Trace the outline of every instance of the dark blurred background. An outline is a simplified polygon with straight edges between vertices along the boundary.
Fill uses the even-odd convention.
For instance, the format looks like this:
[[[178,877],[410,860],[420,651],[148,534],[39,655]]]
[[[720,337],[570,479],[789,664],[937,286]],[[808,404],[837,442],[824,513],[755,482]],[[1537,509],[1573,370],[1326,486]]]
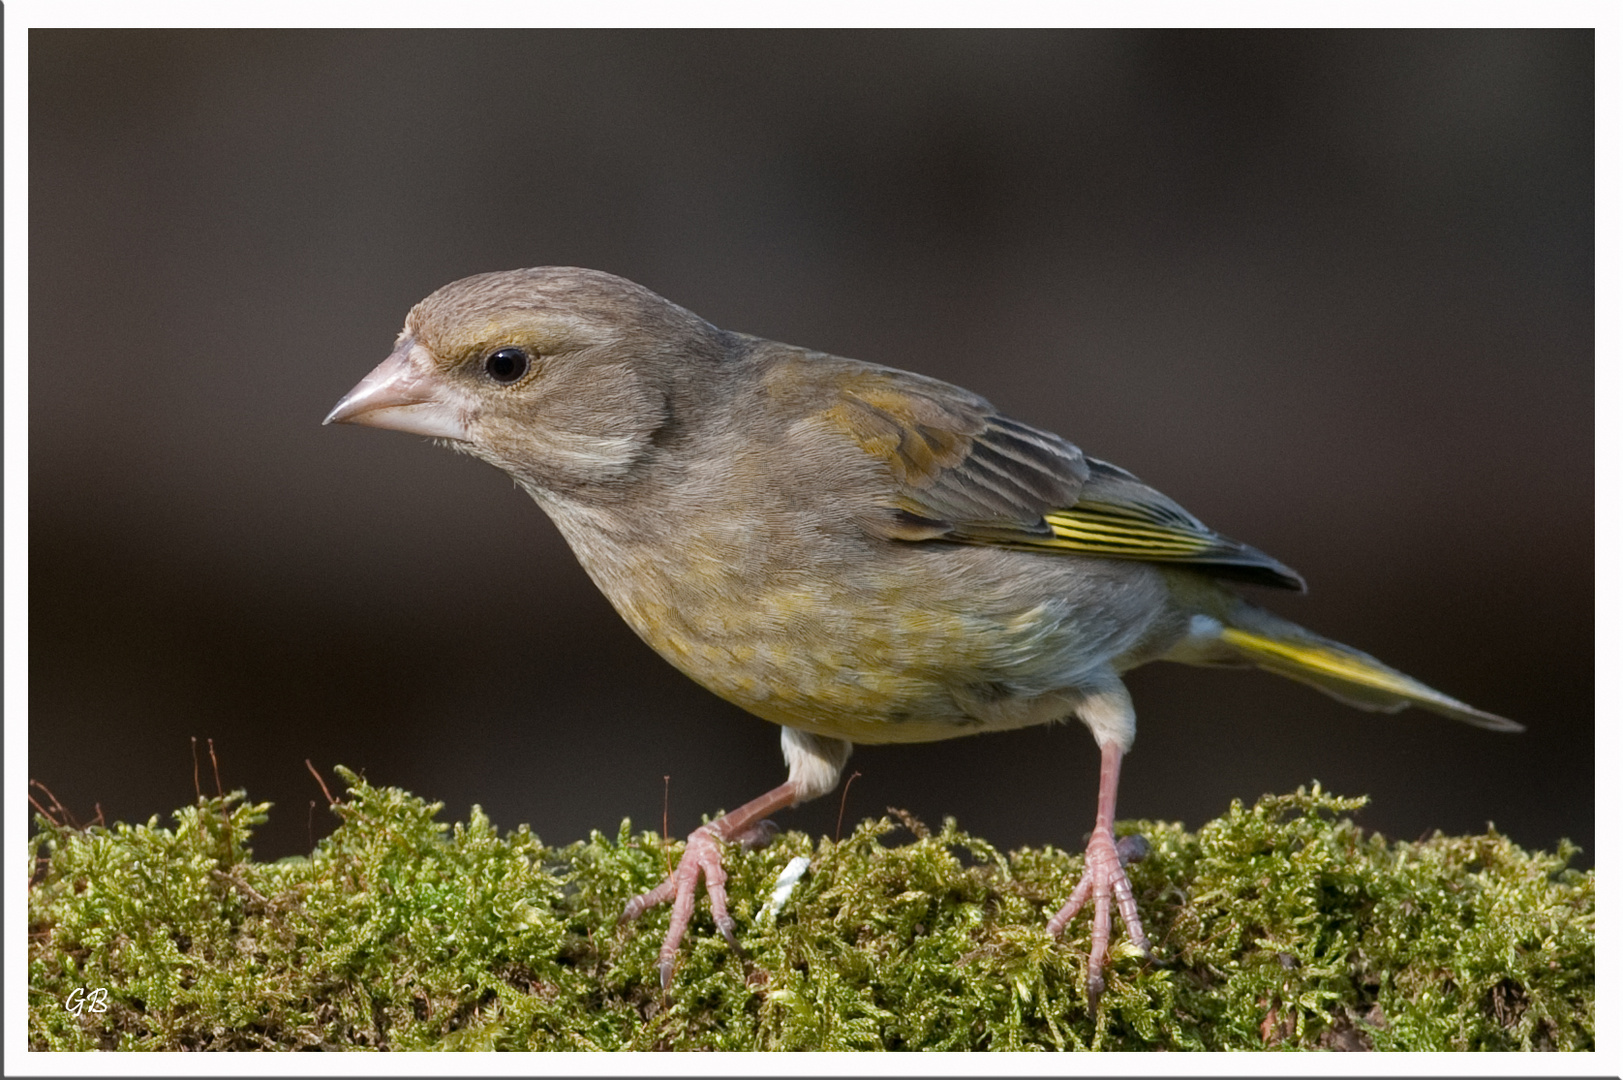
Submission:
[[[496,469],[396,433],[319,426],[330,406],[387,352],[410,304],[472,272],[545,264],[587,265],[633,278],[720,325],[954,380],[1136,472],[1217,529],[1265,549],[1308,577],[1310,596],[1266,595],[1276,610],[1530,729],[1500,736],[1418,713],[1367,715],[1273,676],[1154,665],[1131,675],[1141,732],[1126,765],[1121,814],[1202,823],[1239,800],[1312,782],[1373,797],[1360,822],[1393,836],[1497,827],[1528,847],[1594,842],[1593,36],[1587,32],[88,32],[30,32],[30,768],[76,815],[143,820],[193,798],[192,736],[214,739],[224,783],[277,804],[255,847],[267,858],[303,851],[333,825],[304,763],[349,765],[385,782],[563,843],[622,820],[659,829],[666,774],[673,834],[782,780],[777,730],[694,686],[639,643],[592,587],[545,516]],[[899,805],[933,822],[948,814],[1001,844],[1081,844],[1093,820],[1097,751],[1072,724],[924,746],[858,748],[845,822]],[[832,833],[838,797],[781,815],[785,827]]]

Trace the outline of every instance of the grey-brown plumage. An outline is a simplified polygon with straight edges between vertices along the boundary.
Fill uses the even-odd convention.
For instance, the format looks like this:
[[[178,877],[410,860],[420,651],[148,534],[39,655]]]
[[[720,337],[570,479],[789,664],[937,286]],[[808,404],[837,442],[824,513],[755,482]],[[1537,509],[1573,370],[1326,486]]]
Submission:
[[[1316,636],[1240,599],[1224,579],[1301,589],[1301,577],[1265,554],[1216,533],[1125,470],[1088,457],[1066,440],[1002,416],[979,395],[930,378],[721,330],[635,284],[598,271],[553,267],[480,275],[450,284],[414,307],[392,355],[339,403],[328,418],[436,436],[509,472],[551,516],[596,584],[642,639],[681,670],[729,701],[782,726],[789,782],[694,833],[673,878],[628,906],[628,918],[665,899],[676,903],[660,969],[667,982],[702,876],[719,929],[731,940],[718,847],[777,809],[832,790],[853,743],[924,741],[1078,717],[1092,730],[1103,757],[1098,821],[1088,848],[1089,874],[1050,924],[1056,935],[1088,899],[1096,905],[1088,981],[1099,989],[1113,896],[1136,942],[1146,947],[1113,836],[1116,779],[1136,721],[1120,673],[1153,659],[1259,666],[1306,682],[1361,707],[1392,710],[1411,704],[1482,726],[1513,731],[1519,726],[1451,699],[1361,653]]]

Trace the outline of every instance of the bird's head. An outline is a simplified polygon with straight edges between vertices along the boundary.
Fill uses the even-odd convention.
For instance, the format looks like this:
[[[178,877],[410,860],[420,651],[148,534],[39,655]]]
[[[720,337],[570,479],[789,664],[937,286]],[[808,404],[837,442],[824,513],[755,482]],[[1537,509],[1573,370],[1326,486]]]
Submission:
[[[392,353],[339,401],[324,422],[354,423],[433,437],[503,468],[530,489],[557,493],[612,484],[627,477],[650,449],[654,434],[669,422],[671,394],[725,354],[724,335],[705,321],[636,284],[603,272],[567,267],[546,267],[475,275],[444,286],[413,307]]]

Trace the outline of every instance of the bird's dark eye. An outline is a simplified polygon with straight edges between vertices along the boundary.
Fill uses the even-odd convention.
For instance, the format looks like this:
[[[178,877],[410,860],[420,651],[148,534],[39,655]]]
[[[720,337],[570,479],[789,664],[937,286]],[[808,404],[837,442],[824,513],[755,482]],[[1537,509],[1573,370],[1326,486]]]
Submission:
[[[485,359],[484,369],[487,375],[498,383],[513,383],[523,377],[528,370],[530,363],[529,357],[523,349],[515,347],[506,347],[493,352]]]

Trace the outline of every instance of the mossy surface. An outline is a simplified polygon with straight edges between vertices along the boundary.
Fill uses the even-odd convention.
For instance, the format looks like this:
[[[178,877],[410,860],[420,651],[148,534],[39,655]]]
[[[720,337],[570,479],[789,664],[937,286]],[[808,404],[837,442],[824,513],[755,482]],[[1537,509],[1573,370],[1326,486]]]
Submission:
[[[340,828],[309,856],[256,864],[247,845],[269,809],[235,794],[176,811],[175,823],[74,828],[41,817],[30,845],[29,1040],[35,1050],[460,1049],[820,1049],[1592,1049],[1594,1041],[1594,874],[1566,868],[1574,849],[1527,854],[1497,834],[1394,844],[1361,832],[1346,816],[1362,803],[1309,790],[1239,806],[1192,834],[1173,824],[1122,822],[1149,841],[1149,857],[1129,869],[1157,961],[1139,957],[1118,931],[1098,1016],[1090,1016],[1082,980],[1088,920],[1055,943],[1043,926],[1082,873],[1080,856],[1052,849],[1001,852],[946,822],[933,832],[903,813],[861,825],[839,842],[786,833],[765,849],[726,854],[743,961],[715,933],[702,900],[665,1001],[654,973],[666,908],[623,928],[616,922],[627,898],[658,883],[681,846],[624,824],[617,835],[548,848],[524,827],[502,836],[478,809],[455,826],[436,821],[441,806],[349,775]],[[776,914],[766,904],[782,871],[798,855],[811,863]]]

